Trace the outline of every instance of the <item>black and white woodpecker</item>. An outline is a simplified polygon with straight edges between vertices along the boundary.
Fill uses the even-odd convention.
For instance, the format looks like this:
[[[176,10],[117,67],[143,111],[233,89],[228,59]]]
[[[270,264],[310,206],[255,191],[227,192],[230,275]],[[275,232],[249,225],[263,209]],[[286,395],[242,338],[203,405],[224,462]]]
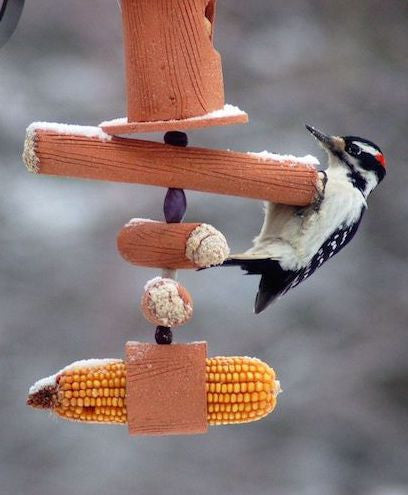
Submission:
[[[306,208],[302,208],[266,202],[264,223],[259,234],[253,241],[253,247],[241,254],[231,255],[223,265],[238,265],[249,274],[260,274],[261,278],[254,308],[255,313],[260,313],[277,298],[285,294],[312,275],[316,270],[348,244],[356,233],[367,206],[367,197],[384,177],[386,173],[384,156],[379,147],[372,142],[355,136],[328,136],[313,127],[306,125],[306,127],[328,153],[328,169],[320,172],[323,186],[318,202]]]

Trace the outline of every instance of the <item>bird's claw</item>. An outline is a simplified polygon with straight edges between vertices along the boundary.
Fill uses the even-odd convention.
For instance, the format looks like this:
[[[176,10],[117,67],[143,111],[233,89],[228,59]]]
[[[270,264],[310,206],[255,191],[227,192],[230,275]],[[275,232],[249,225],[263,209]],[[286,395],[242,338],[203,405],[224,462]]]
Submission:
[[[324,171],[318,171],[319,179],[320,179],[317,187],[316,188],[317,195],[315,200],[313,204],[313,207],[314,211],[318,212],[324,199],[325,193],[325,189],[327,184],[328,176],[327,178],[327,173]]]

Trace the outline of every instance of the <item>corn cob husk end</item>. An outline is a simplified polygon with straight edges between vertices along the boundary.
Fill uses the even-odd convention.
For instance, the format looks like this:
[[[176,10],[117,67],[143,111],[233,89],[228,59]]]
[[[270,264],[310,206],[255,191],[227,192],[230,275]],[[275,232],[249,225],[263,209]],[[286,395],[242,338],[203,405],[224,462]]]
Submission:
[[[26,404],[31,407],[38,409],[48,409],[57,415],[65,419],[73,421],[84,421],[80,417],[76,417],[75,411],[75,407],[72,408],[68,405],[63,406],[62,401],[63,391],[66,387],[63,382],[67,380],[66,376],[73,376],[83,370],[88,370],[97,372],[109,365],[123,362],[119,359],[90,359],[88,360],[83,360],[72,363],[56,373],[48,377],[38,380],[34,385],[30,387]],[[117,423],[117,421],[112,420],[111,423]],[[75,392],[75,395],[79,395],[79,392]],[[96,420],[88,422],[100,422]]]
[[[34,408],[41,409],[53,409],[57,403],[57,392],[58,390],[56,384],[55,386],[49,385],[50,386],[45,386],[37,391],[29,394],[29,395],[26,401],[26,404]]]

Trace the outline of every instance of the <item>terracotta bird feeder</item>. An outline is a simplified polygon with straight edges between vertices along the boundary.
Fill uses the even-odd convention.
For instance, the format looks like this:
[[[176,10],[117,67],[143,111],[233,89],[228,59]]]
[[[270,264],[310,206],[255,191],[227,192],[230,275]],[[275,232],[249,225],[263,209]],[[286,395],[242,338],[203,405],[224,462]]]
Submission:
[[[147,282],[140,298],[142,314],[154,328],[155,343],[127,342],[124,359],[94,359],[73,363],[50,377],[40,380],[30,388],[28,404],[36,408],[49,409],[60,417],[75,421],[105,424],[127,424],[131,435],[195,434],[205,433],[209,425],[234,424],[261,419],[274,409],[280,387],[272,368],[255,358],[233,356],[207,358],[207,343],[172,344],[174,328],[179,332],[194,320],[192,295],[177,279],[177,270],[204,268],[224,263],[230,251],[226,238],[217,228],[202,221],[182,223],[188,206],[184,189],[242,197],[304,207],[313,203],[321,186],[316,168],[317,160],[309,156],[302,158],[265,152],[257,153],[189,147],[187,135],[180,130],[247,122],[247,115],[236,107],[225,105],[221,59],[213,44],[216,7],[216,0],[122,0],[127,92],[127,118],[102,123],[99,127],[34,122],[27,129],[23,159],[30,173],[140,184],[168,188],[163,207],[165,221],[132,218],[119,232],[117,242],[119,254],[131,264],[155,269],[160,274]],[[119,137],[115,135],[164,130],[164,143]]]
[[[216,0],[122,0],[122,9],[126,70],[127,104],[127,118],[102,123],[101,126],[107,134],[121,134],[188,129],[218,125],[246,123],[248,119],[247,114],[230,105],[225,105],[221,58],[213,44],[216,8]]]

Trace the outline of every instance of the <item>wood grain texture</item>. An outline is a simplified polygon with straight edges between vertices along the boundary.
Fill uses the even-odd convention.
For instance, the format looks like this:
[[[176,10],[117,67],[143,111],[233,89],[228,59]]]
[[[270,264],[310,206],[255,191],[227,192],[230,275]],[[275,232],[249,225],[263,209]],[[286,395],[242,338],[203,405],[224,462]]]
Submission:
[[[126,342],[126,365],[127,371],[126,394],[126,402],[129,434],[134,435],[157,435],[206,433],[208,428],[207,417],[206,372],[207,343],[203,342],[184,344],[160,345],[135,342]]]
[[[212,42],[214,27],[212,22],[209,34],[208,22],[213,20],[215,13],[215,0],[122,0],[122,7],[127,85],[128,115],[129,122],[138,121],[178,120],[200,115],[222,108],[224,104],[224,95],[221,59]]]
[[[185,255],[187,240],[194,229],[201,224],[197,223],[179,223],[167,224],[163,222],[141,222],[133,222],[123,227],[119,233],[117,240],[118,251],[125,260],[133,264],[140,266],[162,268],[181,269],[198,268]]]
[[[180,148],[154,142],[114,137],[108,140],[80,135],[59,134],[53,131],[37,130],[33,139],[37,173],[43,174],[171,187],[266,200],[291,205],[305,206],[311,204],[316,197],[318,178],[317,170],[312,166],[262,159],[252,154],[190,147]]]

